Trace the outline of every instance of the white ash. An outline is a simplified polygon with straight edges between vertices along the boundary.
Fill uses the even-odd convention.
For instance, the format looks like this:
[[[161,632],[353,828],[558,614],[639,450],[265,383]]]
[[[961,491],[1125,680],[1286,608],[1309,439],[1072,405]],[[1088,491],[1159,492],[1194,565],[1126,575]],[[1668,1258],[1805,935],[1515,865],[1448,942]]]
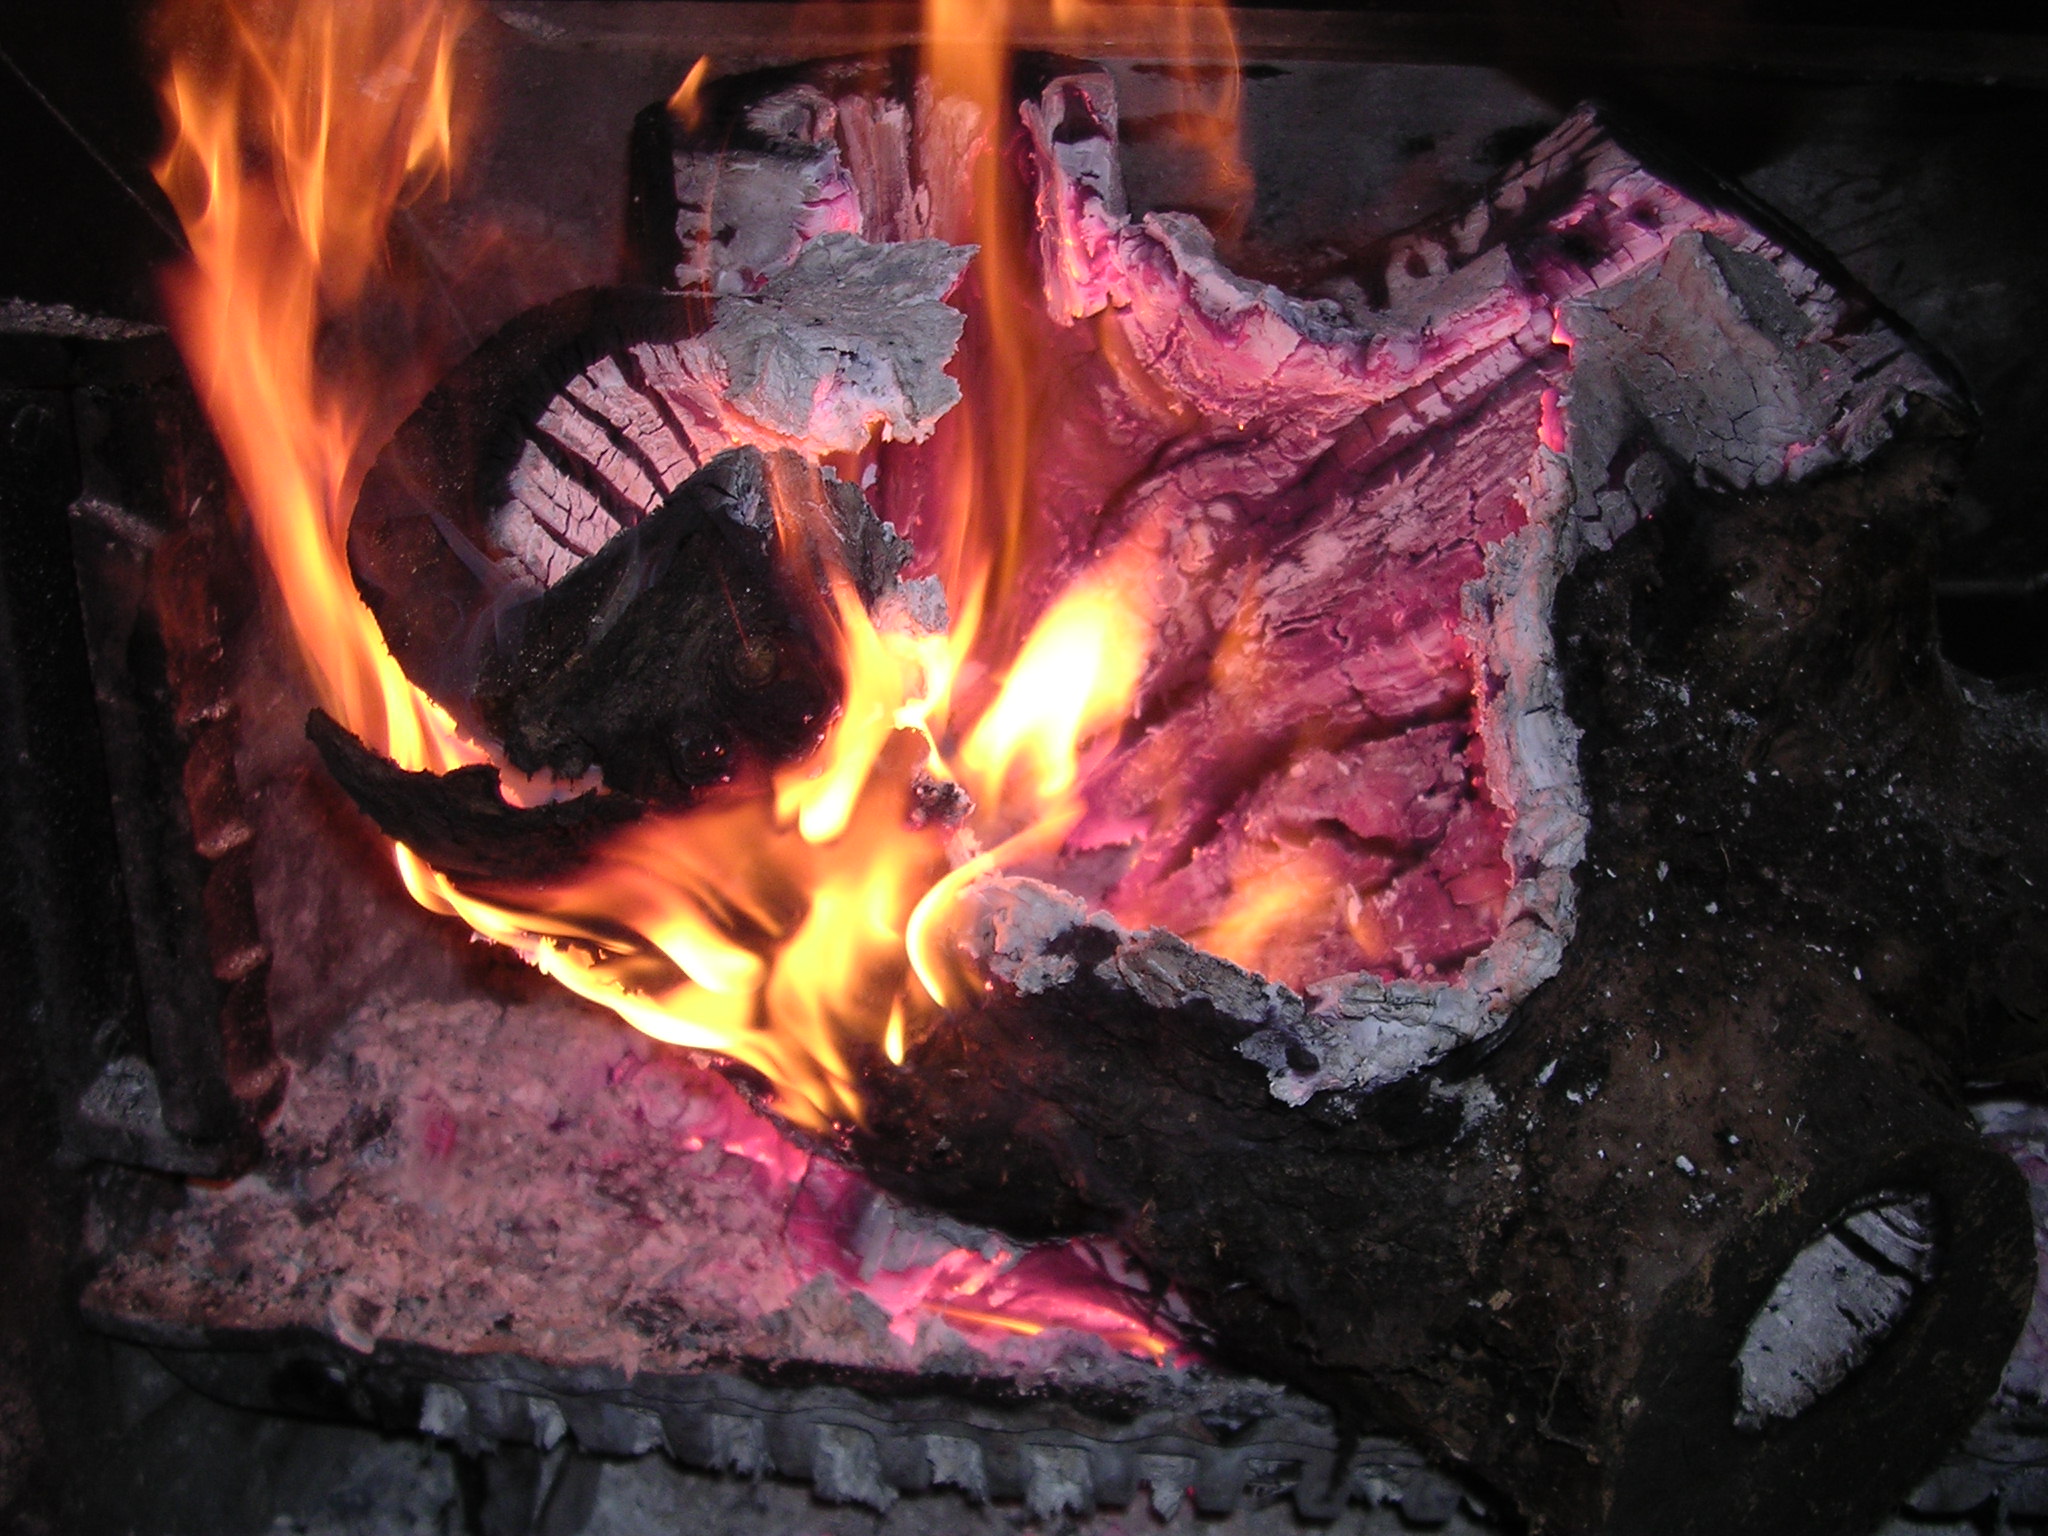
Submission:
[[[836,112],[833,102],[813,86],[798,84],[752,105],[746,126],[765,140],[766,148],[686,147],[672,156],[679,260],[670,277],[675,289],[738,295],[757,291],[772,273],[788,266],[809,239],[830,230],[858,231],[861,225],[860,202],[834,139]]]
[[[490,539],[513,586],[525,590],[549,587],[627,526],[648,515],[705,462],[735,446],[799,449],[811,457],[860,449],[874,437],[921,442],[960,398],[959,385],[944,372],[957,349],[965,318],[946,302],[974,249],[926,239],[883,246],[837,230],[808,241],[753,294],[718,298],[710,327],[697,336],[632,341],[597,359],[561,388],[528,429],[506,483],[506,501],[490,518]]]
[[[961,397],[960,386],[943,371],[960,342],[965,316],[944,303],[976,249],[929,239],[877,245],[847,233],[822,234],[754,296],[719,299],[705,343],[723,362],[725,403],[760,429],[828,451],[852,451],[877,431],[888,440],[922,442]]]
[[[808,1158],[745,1106],[725,1080],[572,1000],[503,1006],[479,1001],[361,1007],[298,1071],[260,1167],[226,1187],[193,1186],[184,1205],[106,1263],[83,1303],[99,1323],[130,1335],[183,1344],[297,1328],[325,1335],[361,1352],[415,1346],[455,1356],[506,1354],[621,1373],[684,1372],[735,1361],[1030,1382],[1184,1378],[1183,1368],[1122,1356],[1095,1334],[1053,1325],[1034,1337],[949,1322],[942,1305],[979,1299],[947,1288],[946,1275],[972,1268],[994,1286],[1034,1249],[895,1205],[844,1169]],[[1096,1264],[1099,1303],[1116,1294],[1115,1268]]]
[[[1938,1271],[1937,1207],[1927,1194],[1880,1195],[1833,1223],[1793,1259],[1750,1324],[1736,1360],[1738,1399],[1734,1422],[1741,1429],[1757,1433],[1776,1420],[1795,1419],[1836,1388],[1879,1349]]]
[[[1985,1136],[2011,1156],[2026,1179],[2040,1267],[2030,1313],[2000,1385],[1996,1409],[2020,1421],[2037,1421],[2048,1406],[2048,1106],[2017,1100],[1998,1100],[1975,1105],[1972,1112]]]

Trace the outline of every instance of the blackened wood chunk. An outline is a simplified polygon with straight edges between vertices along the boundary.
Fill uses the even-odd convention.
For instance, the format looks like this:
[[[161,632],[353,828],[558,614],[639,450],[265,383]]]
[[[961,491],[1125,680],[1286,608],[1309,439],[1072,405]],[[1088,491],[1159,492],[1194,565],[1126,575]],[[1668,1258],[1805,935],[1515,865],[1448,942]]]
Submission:
[[[1372,325],[1385,375],[1359,386],[1341,337],[1319,393],[1286,376],[1318,359],[1320,326],[1289,319],[1285,366],[1247,367],[1248,349],[1207,344],[1201,297],[1224,289],[1212,251],[1160,219],[1120,230],[1092,85],[1026,107],[1041,168],[1040,228],[1056,311],[1137,327],[1162,388],[1185,368],[1184,399],[1243,400],[1238,424],[1287,401],[1322,466],[1296,503],[1337,592],[1369,592],[1389,568],[1417,595],[1414,562],[1339,566],[1321,516],[1389,464],[1404,492],[1445,470],[1447,512],[1518,484],[1530,536],[1417,611],[1461,612],[1491,688],[1525,689],[1476,729],[1539,742],[1542,752],[1487,759],[1490,781],[1559,787],[1551,945],[1490,1016],[1459,1015],[1479,971],[1290,990],[1144,924],[1184,926],[1186,907],[1134,917],[1080,885],[1075,862],[970,886],[949,914],[966,1004],[915,1029],[901,1073],[874,1066],[847,1150],[882,1181],[958,1215],[1035,1233],[1104,1227],[1185,1291],[1225,1357],[1290,1376],[1360,1421],[1393,1422],[1511,1493],[1539,1531],[1845,1532],[1872,1527],[1984,1404],[2025,1317],[2035,1265],[2023,1186],[1961,1112],[1919,1003],[1962,978],[1972,944],[1934,939],[1934,880],[1898,861],[1907,834],[1960,848],[1899,786],[1940,782],[1959,733],[1952,687],[1915,666],[1907,636],[1927,596],[1926,540],[1950,475],[1961,401],[1881,314],[1690,174],[1652,172],[1587,113],[1562,127],[1472,215],[1403,251]],[[1689,514],[1709,486],[1695,553],[1643,585],[1629,622],[1554,626],[1553,583],[1600,583]],[[1331,823],[1385,837],[1317,757],[1241,805],[1241,837]],[[1245,688],[1246,709],[1215,708],[1217,672],[1186,693],[1217,722],[1136,737],[1143,785],[1214,782],[1184,771],[1278,691]],[[1357,624],[1287,674],[1313,681],[1370,657]],[[1127,279],[1138,239],[1210,286]],[[1377,737],[1338,742],[1354,772],[1407,768]],[[1500,432],[1495,464],[1459,474],[1457,447]],[[1419,820],[1431,781],[1415,772],[1390,800]],[[1230,820],[1202,814],[1182,846],[1216,848]],[[1469,338],[1470,372],[1422,375]],[[1551,642],[1601,660],[1566,679]],[[1219,477],[1166,507],[1200,507],[1230,487]],[[1520,617],[1478,628],[1478,592]],[[1408,332],[1421,366],[1383,344]]]
[[[444,775],[403,771],[317,711],[308,728],[332,775],[382,830],[449,875],[514,882],[557,877],[579,867],[606,833],[655,805],[680,808],[712,785],[786,764],[814,744],[841,698],[842,684],[829,632],[836,572],[870,609],[885,599],[910,614],[928,594],[898,580],[910,549],[869,507],[857,488],[786,455],[737,448],[715,459],[675,491],[653,515],[620,533],[549,589],[507,607],[486,641],[473,696],[479,718],[514,770],[573,782],[595,771],[602,781],[575,798],[523,809],[504,800],[497,769],[480,765]],[[786,557],[770,475],[798,505],[785,510],[807,528],[803,560]]]
[[[803,613],[804,603],[776,572],[777,531],[760,454],[737,450],[716,460],[678,490],[653,516],[618,535],[546,592],[510,610],[483,658],[478,688],[480,714],[514,767],[574,780],[598,766],[608,788],[645,798],[674,800],[731,775],[749,756],[779,763],[812,742],[837,695],[834,665]]]
[[[524,313],[484,343],[437,386],[399,429],[366,476],[350,526],[348,555],[356,583],[404,671],[468,730],[480,729],[472,704],[479,658],[505,608],[532,590],[493,539],[493,525],[507,499],[507,483],[524,464],[554,453],[568,468],[558,477],[593,508],[612,495],[573,454],[563,453],[543,421],[566,383],[629,341],[665,345],[693,333],[702,320],[695,306],[673,297],[633,290],[581,290]],[[699,467],[685,437],[675,474],[636,516]],[[614,458],[659,451],[660,444],[634,441],[612,447]],[[609,518],[578,556],[595,550],[620,524]],[[641,389],[621,377],[619,398],[639,402]],[[611,441],[622,435],[593,420],[588,429]],[[640,414],[661,421],[660,403],[646,402]],[[558,407],[565,418],[580,415],[573,400]]]
[[[322,710],[310,713],[306,730],[330,775],[384,834],[404,844],[438,870],[459,879],[527,883],[565,876],[581,867],[605,835],[637,817],[644,807],[630,797],[597,793],[531,807],[512,806],[500,795],[498,771],[483,764],[441,775],[407,771],[372,750]]]

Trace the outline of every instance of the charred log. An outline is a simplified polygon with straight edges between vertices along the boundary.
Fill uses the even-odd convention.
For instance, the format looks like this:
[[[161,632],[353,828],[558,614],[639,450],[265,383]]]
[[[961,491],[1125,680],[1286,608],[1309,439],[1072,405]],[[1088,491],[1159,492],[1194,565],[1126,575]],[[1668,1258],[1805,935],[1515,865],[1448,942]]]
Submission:
[[[991,882],[960,913],[957,947],[991,988],[976,1008],[929,1021],[898,1074],[873,1063],[871,1113],[844,1150],[885,1184],[957,1214],[1032,1233],[1108,1230],[1186,1291],[1225,1357],[1278,1370],[1355,1417],[1422,1437],[1506,1489],[1543,1530],[1848,1531],[1874,1524],[1983,1404],[2026,1314],[2035,1267],[2022,1181],[1959,1111],[1952,1035],[1921,1009],[1997,932],[1933,890],[1967,879],[1972,840],[1955,814],[1887,795],[1896,834],[1831,842],[1814,836],[1811,797],[1823,785],[1881,784],[1910,760],[1926,775],[1970,728],[1900,599],[1927,582],[1924,510],[1951,475],[1951,442],[1895,453],[1883,471],[1735,503],[1718,500],[1657,538],[1639,530],[1567,586],[1570,703],[1587,728],[1594,826],[1580,935],[1558,976],[1521,1007],[1505,1044],[1370,1093],[1324,1093],[1291,1110],[1269,1094],[1264,1065],[1317,1070],[1299,999],[1160,932],[1130,933],[1036,881]],[[1828,597],[1809,618],[1758,631],[1740,594],[1816,578]],[[1966,813],[1971,823],[2012,821],[2022,776]],[[1902,883],[1892,867],[1903,844],[1939,859]],[[2027,871],[2048,863],[2039,835],[2009,847]],[[1673,612],[1659,591],[1681,572],[1694,591]],[[1943,948],[1905,950],[1930,914]]]
[[[654,102],[637,117],[631,134],[629,225],[637,277],[650,285],[678,291],[734,295],[754,292],[793,261],[806,243],[827,231],[853,232],[871,241],[961,240],[970,226],[966,181],[981,128],[976,108],[964,100],[939,98],[918,76],[916,51],[905,49],[880,58],[847,57],[709,80],[687,101]]]
[[[1646,971],[1719,964],[1745,986],[1737,1006],[1580,961],[1532,1003],[1515,1039],[1484,1067],[1291,1112],[1267,1099],[1242,1049],[1264,1020],[1230,1013],[1231,999],[1146,998],[1195,980],[1199,959],[1164,943],[1121,947],[1099,932],[1078,937],[1057,999],[1015,991],[911,1050],[905,1075],[876,1080],[879,1106],[853,1148],[862,1166],[914,1198],[1044,1231],[1104,1226],[1185,1290],[1224,1358],[1288,1376],[1354,1418],[1412,1433],[1503,1487],[1544,1530],[1851,1531],[1877,1520],[1976,1413],[1998,1379],[2030,1298],[2033,1261],[2023,1190],[2010,1164],[1981,1144],[1941,1088],[1940,1064],[1830,976],[1801,975],[1799,946],[1747,941],[1646,950]],[[1752,1334],[1807,1250],[1864,1208],[1900,1200],[1932,1203],[1935,1266],[1835,1358],[1842,1380],[1769,1420],[1740,1368]]]
[[[795,446],[813,457],[856,448],[874,431],[916,441],[959,396],[943,369],[960,335],[961,316],[942,302],[970,253],[929,239],[883,246],[834,232],[810,244],[759,293],[715,302],[630,290],[581,291],[522,316],[480,347],[405,422],[367,476],[349,534],[354,577],[406,672],[473,734],[493,734],[503,723],[478,712],[478,690],[504,687],[502,658],[516,614],[615,539],[655,515],[706,464],[738,445],[769,453]],[[494,646],[500,659],[495,680],[480,679]]]
[[[480,654],[504,606],[525,593],[493,557],[487,531],[512,468],[527,450],[530,428],[562,385],[624,334],[656,343],[691,334],[701,323],[683,300],[644,292],[583,290],[528,312],[490,339],[433,390],[396,433],[366,477],[350,527],[350,557],[356,581],[394,654],[413,681],[434,696],[465,728],[480,729],[472,702]],[[693,458],[676,483],[698,467]]]

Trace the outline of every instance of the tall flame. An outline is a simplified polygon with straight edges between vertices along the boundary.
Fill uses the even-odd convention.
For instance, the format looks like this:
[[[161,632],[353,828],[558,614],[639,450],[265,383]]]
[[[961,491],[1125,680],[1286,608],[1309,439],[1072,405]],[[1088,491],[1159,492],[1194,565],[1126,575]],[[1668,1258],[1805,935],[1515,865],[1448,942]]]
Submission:
[[[616,836],[579,876],[534,889],[458,883],[401,846],[395,855],[410,890],[656,1038],[737,1058],[768,1078],[784,1115],[815,1127],[860,1116],[855,1041],[900,1062],[909,1016],[958,999],[933,935],[954,893],[978,874],[1057,845],[1079,818],[1086,755],[1127,717],[1152,640],[1141,561],[1112,553],[1031,622],[1013,606],[1029,525],[1037,359],[1027,314],[1041,302],[1022,238],[1027,210],[1003,163],[1013,29],[1059,25],[1083,44],[1115,21],[1116,7],[1081,1],[928,0],[926,67],[938,92],[972,102],[993,126],[971,168],[977,258],[962,421],[931,447],[950,455],[937,564],[956,620],[946,636],[878,628],[822,533],[817,475],[779,462],[771,482],[780,538],[796,569],[825,569],[845,702],[817,749],[764,781],[735,783],[690,811],[646,818]],[[455,50],[469,16],[465,0],[302,0],[273,7],[175,0],[173,61],[163,91],[175,134],[157,172],[191,238],[193,261],[168,279],[178,337],[216,425],[319,701],[354,732],[408,769],[491,761],[400,670],[350,579],[345,539],[366,449],[430,380],[350,339],[365,304],[403,302],[385,253],[391,221],[410,200],[451,177],[458,134]],[[1189,75],[1223,92],[1199,111],[1224,124],[1212,143],[1218,185],[1236,186],[1232,68]],[[981,807],[968,827],[928,824],[915,803],[919,784],[951,778]],[[1174,6],[1169,49],[1226,26],[1216,0]],[[698,112],[710,62],[700,58],[669,104],[685,120]],[[968,718],[955,685],[971,673],[985,702]]]
[[[393,213],[452,167],[452,52],[467,16],[459,5],[360,0],[356,3],[256,11],[185,4],[169,14],[184,45],[171,65],[163,93],[177,131],[156,172],[189,236],[193,262],[168,276],[176,332],[253,520],[316,692],[326,709],[407,768],[444,770],[485,756],[455,734],[444,713],[403,675],[351,581],[344,550],[373,403],[389,397],[390,380],[371,376],[368,358],[322,350],[335,321],[358,303],[384,267],[388,226]]]

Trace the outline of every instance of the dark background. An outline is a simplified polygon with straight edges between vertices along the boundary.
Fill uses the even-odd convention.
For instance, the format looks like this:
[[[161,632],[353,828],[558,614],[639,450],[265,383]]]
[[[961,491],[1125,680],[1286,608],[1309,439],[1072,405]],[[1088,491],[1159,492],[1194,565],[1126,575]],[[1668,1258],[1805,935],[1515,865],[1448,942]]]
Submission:
[[[1801,131],[1801,83],[1860,75],[1872,83],[1942,82],[1966,87],[1931,105],[1949,121],[1998,113],[2001,96],[2048,87],[2048,6],[1991,0],[1860,3],[1856,0],[1617,0],[1575,4],[1544,0],[1353,1],[1287,8],[1353,16],[1364,53],[1386,46],[1451,62],[1499,66],[1563,108],[1586,95],[1600,95],[1657,121],[1728,174],[1741,175]],[[174,223],[148,172],[162,133],[144,33],[149,7],[134,0],[15,0],[0,17],[0,293],[145,319],[156,317],[152,269],[177,252]],[[2015,177],[2025,177],[2048,143],[2015,139],[1986,148],[2010,156]],[[2018,183],[2013,198],[2034,200]]]

